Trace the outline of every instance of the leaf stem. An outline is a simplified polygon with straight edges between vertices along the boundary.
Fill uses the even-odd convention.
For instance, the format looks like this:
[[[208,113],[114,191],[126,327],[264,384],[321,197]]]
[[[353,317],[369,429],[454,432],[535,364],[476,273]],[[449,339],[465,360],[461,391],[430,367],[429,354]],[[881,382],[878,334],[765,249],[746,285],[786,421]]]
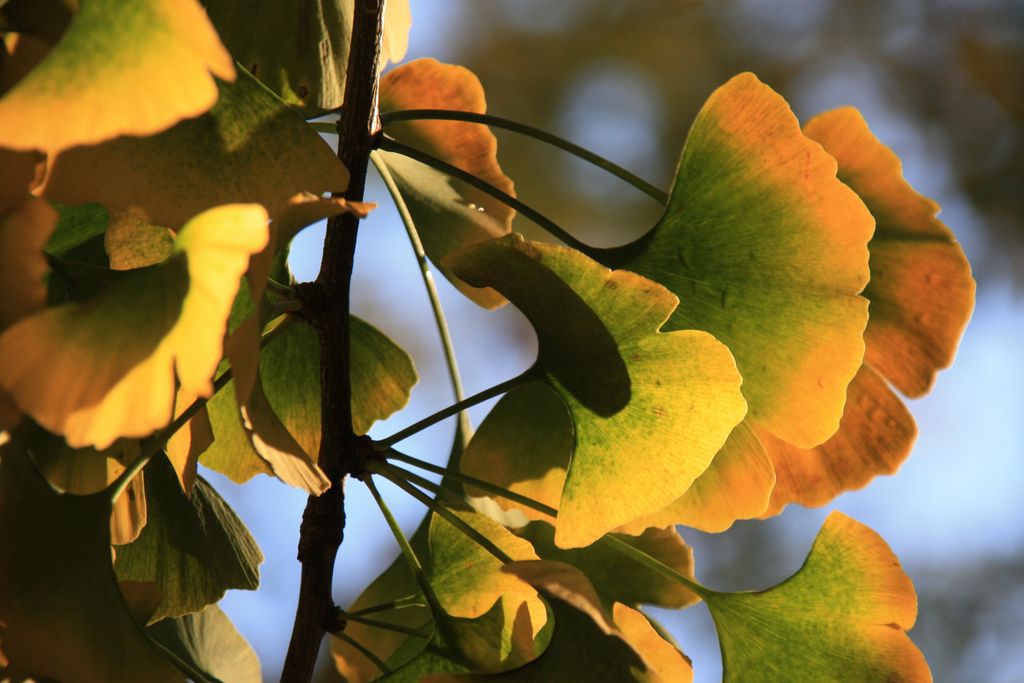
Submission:
[[[502,487],[448,468],[443,468],[390,448],[387,454],[388,458],[402,461],[419,468],[445,476],[462,483],[483,490],[519,503],[530,508],[554,517],[558,515],[558,510],[533,499]],[[398,472],[405,472],[393,466],[392,469]]]
[[[384,439],[374,442],[374,448],[379,451],[385,451],[393,445],[431,426],[468,408],[530,382],[537,378],[539,371],[536,365],[521,374],[453,404],[411,425]]]
[[[463,401],[465,397],[457,360],[447,321],[421,239],[405,200],[379,152],[375,150],[370,153],[370,159],[380,175],[392,198],[398,211],[415,255],[434,316],[436,325],[443,349],[450,382],[456,403]],[[458,413],[459,427],[457,438],[461,438],[463,449],[468,443],[472,430],[467,411],[463,410]]]
[[[351,618],[383,611],[402,609],[408,607],[427,607],[427,605],[420,601],[420,596],[414,594],[384,603],[374,605],[345,613],[346,617]]]
[[[482,534],[437,501],[431,498],[393,472],[391,467],[384,463],[379,473],[414,498],[444,519],[454,527],[503,563],[511,563],[513,559]]]
[[[454,629],[449,620],[447,614],[442,607],[416,554],[401,528],[382,497],[373,481],[372,475],[364,475],[363,480],[377,504],[402,552],[409,569],[413,574],[425,598],[436,623],[446,643],[454,647],[457,645]]]
[[[668,202],[668,194],[664,191],[611,161],[589,150],[558,136],[538,128],[512,120],[488,114],[454,110],[432,109],[413,109],[388,112],[381,115],[382,124],[385,128],[392,123],[414,120],[436,120],[463,121],[482,124],[504,129],[531,137],[564,150],[614,175],[662,204]]]
[[[433,482],[426,478],[401,468],[388,464],[388,469],[394,474],[400,477],[404,480],[428,491],[439,497],[445,497],[452,502],[464,504],[467,502],[465,497],[456,491],[443,486],[443,481],[441,484]]]
[[[379,657],[366,647],[342,631],[339,631],[332,634],[335,637],[345,642],[359,652],[365,657],[382,673],[386,675],[391,673],[391,669]]]
[[[576,238],[556,223],[535,209],[478,177],[440,159],[387,137],[382,136],[379,143],[379,149],[400,154],[432,167],[464,182],[491,196],[521,213],[549,233],[569,246],[596,260],[600,258],[602,250],[586,244]]]
[[[393,624],[388,622],[346,613],[342,613],[342,617],[355,623],[359,623],[374,628],[387,630],[417,638],[425,639],[429,639],[430,635],[423,632],[422,629],[415,629],[398,624]]]
[[[599,541],[608,547],[612,548],[636,561],[655,572],[665,577],[680,583],[701,597],[704,598],[712,592],[704,587],[641,550],[628,544],[612,534],[606,534]]]

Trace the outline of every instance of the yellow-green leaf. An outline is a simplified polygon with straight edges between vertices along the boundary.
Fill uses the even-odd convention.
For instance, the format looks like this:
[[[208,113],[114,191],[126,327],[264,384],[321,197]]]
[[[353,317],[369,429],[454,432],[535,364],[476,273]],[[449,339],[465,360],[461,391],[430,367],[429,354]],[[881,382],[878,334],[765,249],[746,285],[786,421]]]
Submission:
[[[286,102],[312,116],[341,106],[343,102],[355,0],[322,0],[313,5],[297,5],[269,0],[256,0],[240,3],[229,0],[204,0],[205,5],[224,42],[241,64]],[[398,62],[405,56],[411,22],[409,0],[388,0],[385,6],[380,68],[384,68],[388,61]]]
[[[212,391],[212,376],[221,357],[226,318],[250,254],[260,251],[267,240],[266,211],[255,205],[230,205],[206,211],[188,223],[178,235],[173,257],[159,266],[132,271],[89,302],[53,307],[19,321],[0,336],[0,384],[13,396],[20,408],[49,430],[64,434],[71,446],[107,447],[118,437],[142,437],[170,422],[175,394],[175,376],[184,392],[207,397]]]
[[[161,603],[148,620],[153,623],[167,617],[176,617],[196,612],[220,600],[228,589],[256,590],[259,582],[258,566],[263,560],[262,554],[242,522],[227,504],[206,481],[198,477],[190,494],[183,493],[174,470],[166,458],[159,457],[146,467],[146,493],[149,517],[148,522],[137,540],[116,550],[115,572],[120,581],[153,581],[160,591]]]
[[[273,218],[283,211],[295,194],[304,191],[319,194],[344,190],[349,174],[328,145],[304,121],[251,76],[241,70],[235,83],[220,83],[220,98],[211,111],[196,119],[184,121],[164,133],[148,138],[120,138],[92,147],[71,149],[56,157],[42,192],[47,198],[69,204],[98,202],[112,211],[131,211],[136,218],[177,231],[190,217],[212,207],[228,203],[250,202],[262,204]]]
[[[147,628],[147,635],[159,645],[208,679],[215,679],[225,683],[262,683],[261,665],[255,653],[224,612],[217,605],[211,605],[200,612],[158,622]]]
[[[213,75],[225,80],[235,79],[235,67],[197,0],[82,0],[69,28],[44,60],[0,99],[0,146],[21,150],[38,149],[52,153],[78,145],[94,144],[121,135],[150,135],[166,129],[178,121],[202,114],[218,99]]]
[[[17,436],[0,450],[0,548],[0,642],[11,667],[42,678],[89,683],[183,683],[184,679],[160,654],[133,620],[120,596],[111,565],[109,523],[112,508],[106,495],[80,496],[56,493],[34,470]]]
[[[707,467],[747,408],[739,390],[740,378],[730,352],[709,334],[698,331],[658,332],[679,301],[663,287],[637,274],[606,269],[573,249],[535,243],[513,236],[468,247],[448,260],[455,273],[471,284],[492,286],[520,308],[535,327],[539,341],[538,370],[566,404],[575,430],[575,442],[561,498],[555,541],[560,548],[585,546],[622,524],[665,507],[681,495]]]
[[[891,550],[874,531],[838,512],[832,512],[819,533],[802,568],[792,578],[769,590],[755,593],[721,593],[710,591],[704,596],[716,624],[723,655],[724,681],[751,683],[787,680],[830,681],[896,681],[919,682],[932,681],[925,659],[906,633],[914,624],[918,604],[910,579],[904,574]]]
[[[500,236],[509,233],[515,212],[505,204],[477,189],[415,161],[394,153],[382,153],[416,223],[426,254],[438,265],[446,255],[466,245]],[[486,104],[483,88],[476,76],[466,68],[428,59],[419,59],[392,70],[381,81],[381,112],[409,109],[446,109],[486,113]],[[508,194],[514,195],[513,183],[502,171],[497,160],[497,140],[485,125],[453,121],[424,120],[393,123],[386,128],[389,135],[474,175]],[[441,270],[465,294],[482,306],[494,308],[503,304],[505,300],[493,290],[474,288],[455,278],[442,265]]]
[[[859,295],[868,280],[868,244],[875,223],[857,195],[836,178],[836,161],[805,136],[785,100],[749,73],[737,76],[713,93],[698,115],[687,139],[665,214],[652,231],[638,241],[618,250],[608,261],[661,282],[682,299],[666,329],[701,329],[727,344],[743,377],[743,393],[750,406],[750,420],[799,447],[809,448],[824,442],[837,430],[849,384],[863,360],[868,301]]]

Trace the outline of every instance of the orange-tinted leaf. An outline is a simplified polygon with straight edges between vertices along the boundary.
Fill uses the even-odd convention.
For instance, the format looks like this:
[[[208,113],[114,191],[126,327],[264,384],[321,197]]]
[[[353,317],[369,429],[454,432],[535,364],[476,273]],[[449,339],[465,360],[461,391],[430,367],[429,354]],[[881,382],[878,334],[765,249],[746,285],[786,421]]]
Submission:
[[[713,93],[699,113],[687,138],[665,215],[646,237],[613,253],[614,265],[635,271],[664,284],[682,299],[666,329],[701,329],[728,345],[743,378],[743,394],[750,406],[749,419],[791,443],[808,449],[827,440],[837,430],[849,384],[863,360],[867,301],[859,295],[868,280],[868,243],[875,223],[859,198],[836,178],[836,161],[805,136],[785,100],[749,73],[736,76]]]
[[[638,651],[653,674],[652,678],[656,678],[669,683],[690,683],[693,679],[693,669],[690,660],[673,645],[664,639],[653,627],[644,614],[623,604],[616,603],[612,611],[615,623],[632,647]]]
[[[160,266],[133,271],[90,302],[53,307],[24,319],[0,335],[0,383],[14,397],[20,408],[52,432],[64,434],[72,446],[92,445],[103,449],[121,436],[143,437],[171,420],[175,390],[175,371],[183,392],[204,397],[212,392],[212,376],[221,357],[224,328],[230,306],[250,254],[260,250],[267,240],[266,211],[255,205],[233,205],[210,210],[193,219],[178,235],[174,256]]]
[[[57,226],[57,214],[45,201],[23,194],[21,203],[8,211],[0,213],[0,258],[2,262],[0,269],[0,331],[26,316],[44,307],[46,302],[46,286],[44,278],[49,269],[42,249]]]
[[[874,531],[836,511],[827,518],[802,568],[794,576],[772,589],[755,593],[718,593],[710,590],[703,596],[714,618],[722,649],[726,683],[737,681],[756,683],[789,680],[828,681],[896,681],[921,682],[932,681],[926,662],[905,632],[914,625],[918,604],[910,579],[904,574],[891,550]]]
[[[0,99],[0,146],[21,150],[34,149],[56,152],[72,146],[93,144],[121,135],[149,135],[163,130],[184,118],[196,116],[210,108],[218,98],[213,75],[226,80],[235,79],[235,67],[197,0],[83,0],[67,31],[44,60]]]
[[[427,255],[436,263],[461,247],[509,233],[515,212],[505,204],[471,186],[396,154],[384,153],[384,158],[398,185],[417,225]],[[390,71],[381,81],[381,108],[383,112],[407,109],[446,109],[485,113],[486,105],[483,89],[475,74],[463,67],[441,63],[432,59],[419,59]],[[453,121],[424,120],[397,123],[387,126],[388,134],[468,172],[509,194],[514,194],[513,183],[502,171],[497,160],[497,140],[485,125]],[[494,290],[470,287],[456,278],[453,283],[480,305],[493,309],[505,302]],[[442,267],[442,272],[451,277],[450,271]]]

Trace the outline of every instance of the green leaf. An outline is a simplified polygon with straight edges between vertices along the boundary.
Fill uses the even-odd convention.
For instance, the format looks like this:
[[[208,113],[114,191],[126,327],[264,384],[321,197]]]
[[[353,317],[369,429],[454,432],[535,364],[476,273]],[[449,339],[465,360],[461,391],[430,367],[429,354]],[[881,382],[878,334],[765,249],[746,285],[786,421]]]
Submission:
[[[539,341],[538,368],[568,408],[575,431],[575,443],[561,497],[555,541],[559,547],[585,547],[619,525],[658,510],[679,497],[706,468],[746,410],[739,388],[740,379],[729,350],[707,333],[696,331],[658,332],[679,301],[659,284],[625,271],[611,271],[572,249],[525,241],[520,235],[512,236],[462,249],[448,261],[455,272],[472,285],[491,285],[521,309],[536,329]]]
[[[34,470],[17,434],[0,451],[0,588],[0,642],[11,667],[45,678],[86,683],[135,683],[139,681],[179,683],[184,680],[147,639],[125,607],[112,570],[109,529],[111,506],[107,495],[79,496],[57,493]]]
[[[441,263],[444,257],[466,245],[504,235],[510,231],[515,212],[502,202],[479,190],[420,163],[397,154],[382,152],[382,156],[394,178],[417,226],[426,254],[463,293],[484,307],[495,308],[505,303],[505,299],[491,289],[474,288],[455,277]],[[394,69],[381,79],[381,112],[409,109],[450,109],[485,114],[486,106],[483,88],[476,76],[467,69],[429,59],[419,59]],[[486,126],[462,122],[425,120],[396,123],[387,127],[387,134],[472,174],[514,197],[513,183],[500,168],[497,158],[497,140]]]
[[[199,611],[221,599],[228,588],[255,590],[259,582],[258,566],[263,560],[262,553],[240,519],[205,480],[198,477],[189,495],[183,493],[174,469],[166,458],[158,457],[146,467],[146,492],[149,520],[138,539],[132,543],[117,548],[115,568],[119,581],[154,581],[161,593],[161,603],[150,619],[150,623]]]
[[[94,144],[121,135],[147,136],[165,129],[184,118],[197,116],[211,107],[218,98],[213,75],[226,80],[235,80],[235,67],[198,2],[190,0],[83,0],[68,29],[45,59],[0,99],[0,146],[21,150],[38,149],[53,153],[73,146]]]
[[[724,665],[724,680],[749,682],[790,680],[829,681],[932,681],[924,658],[905,632],[914,624],[918,603],[910,579],[904,574],[891,550],[874,531],[836,511],[826,520],[802,568],[788,580],[769,590],[755,593],[721,593],[710,591],[704,596],[718,630]]]
[[[206,209],[226,203],[251,202],[262,204],[272,218],[285,209],[293,196],[302,191],[318,194],[343,190],[347,185],[348,173],[329,146],[301,118],[252,77],[240,70],[237,82],[220,84],[220,97],[216,105],[204,116],[182,122],[164,133],[148,138],[120,138],[97,146],[71,149],[55,159],[42,192],[46,198],[68,204],[99,202],[112,211],[130,211],[138,219],[177,231],[188,219]]]
[[[289,460],[315,462],[320,442],[320,341],[318,332],[304,322],[296,321],[259,354],[259,384],[245,404],[248,436],[261,440],[256,449],[247,442],[243,448],[238,427],[240,416],[237,404],[223,396],[215,398],[208,406],[216,440],[202,458],[204,464],[240,482],[266,470],[253,457],[271,458],[273,470],[300,485],[303,480],[284,473],[281,469]],[[365,433],[376,420],[383,419],[404,406],[417,379],[412,360],[401,348],[365,321],[352,316],[350,320],[350,341],[353,426],[357,433]]]
[[[120,437],[142,437],[170,422],[175,395],[175,376],[186,394],[208,396],[212,393],[212,376],[221,357],[225,322],[250,254],[258,252],[267,241],[266,213],[260,206],[230,205],[210,210],[193,219],[178,235],[174,256],[163,264],[127,273],[90,302],[52,307],[22,320],[0,335],[0,384],[14,397],[20,408],[49,430],[64,435],[73,447],[90,445],[103,449]]]
[[[863,360],[868,301],[859,295],[869,278],[867,245],[875,223],[858,196],[836,178],[836,161],[805,136],[785,101],[750,73],[738,75],[713,93],[698,115],[687,139],[665,214],[652,231],[638,241],[617,250],[605,262],[640,273],[665,285],[682,300],[665,328],[705,330],[729,346],[743,379],[743,394],[750,406],[749,420],[798,447],[809,448],[826,441],[837,430],[846,399],[846,389]]]
[[[697,602],[696,596],[676,581],[668,579],[633,561],[619,551],[602,543],[596,543],[586,548],[562,550],[554,544],[554,528],[546,522],[535,521],[515,533],[531,543],[541,559],[555,561],[570,565],[581,571],[593,585],[606,609],[611,610],[615,602],[627,605],[652,604],[669,608],[682,608]],[[693,554],[674,528],[658,529],[651,528],[637,536],[615,535],[620,539],[686,576],[693,577]]]
[[[110,216],[108,211],[101,205],[95,203],[72,206],[56,203],[54,207],[58,214],[57,226],[44,247],[46,252],[58,256],[64,256],[72,250],[90,240],[104,233],[107,227]]]
[[[241,64],[286,102],[312,116],[340,107],[343,101],[354,8],[354,0],[328,0],[300,6],[268,0],[257,0],[241,3],[230,0],[203,0],[210,17],[228,48]],[[398,63],[405,55],[411,18],[408,0],[389,0],[385,7],[380,69],[389,61]]]
[[[149,637],[185,665],[183,672],[190,673],[185,667],[202,674],[205,678],[227,683],[262,683],[261,664],[254,651],[220,608],[216,605],[210,605],[200,612],[176,618],[162,620],[146,628]]]

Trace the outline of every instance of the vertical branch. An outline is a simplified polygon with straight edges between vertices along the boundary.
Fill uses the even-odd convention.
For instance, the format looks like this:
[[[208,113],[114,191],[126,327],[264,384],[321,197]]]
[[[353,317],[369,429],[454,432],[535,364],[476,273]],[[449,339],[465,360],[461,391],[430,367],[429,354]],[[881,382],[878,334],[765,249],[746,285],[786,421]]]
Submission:
[[[301,523],[298,558],[302,566],[299,600],[291,639],[281,679],[283,683],[307,683],[311,678],[322,638],[333,623],[332,578],[337,551],[342,541],[345,522],[343,482],[356,465],[358,442],[352,429],[349,354],[349,304],[350,282],[357,236],[357,219],[350,213],[329,220],[318,281],[300,288],[304,314],[319,329],[321,341],[322,431],[318,463],[331,482],[331,488],[319,497],[309,497]],[[377,82],[384,0],[356,0],[343,106],[337,128],[339,136],[338,156],[350,172],[350,183],[343,196],[349,200],[362,201],[370,152],[379,126]]]

